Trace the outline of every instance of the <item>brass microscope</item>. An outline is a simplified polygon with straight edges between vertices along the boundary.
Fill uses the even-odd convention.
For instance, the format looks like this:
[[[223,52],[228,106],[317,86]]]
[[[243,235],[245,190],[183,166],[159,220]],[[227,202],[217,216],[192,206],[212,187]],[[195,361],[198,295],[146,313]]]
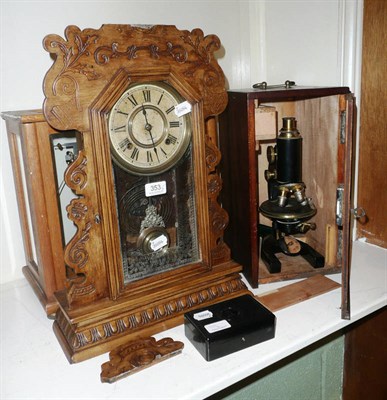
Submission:
[[[266,217],[272,220],[272,227],[271,232],[263,236],[261,248],[261,258],[271,274],[281,272],[281,263],[275,254],[282,252],[288,256],[302,256],[313,268],[320,268],[324,266],[324,257],[305,242],[297,239],[294,235],[303,234],[310,230],[316,229],[316,225],[308,221],[316,214],[317,210],[311,198],[306,196],[305,191],[306,187],[302,179],[302,138],[297,128],[297,120],[293,117],[283,117],[283,125],[276,139],[276,147],[268,146],[267,155],[269,165],[264,174],[268,184],[268,200],[263,202],[258,209]]]

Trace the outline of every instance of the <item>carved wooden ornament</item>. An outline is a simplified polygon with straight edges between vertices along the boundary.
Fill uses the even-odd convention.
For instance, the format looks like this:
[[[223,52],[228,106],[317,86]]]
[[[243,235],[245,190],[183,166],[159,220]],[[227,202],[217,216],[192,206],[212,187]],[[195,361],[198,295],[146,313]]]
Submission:
[[[102,382],[112,383],[118,380],[126,377],[181,353],[184,346],[183,342],[175,341],[170,338],[164,338],[158,341],[153,337],[147,337],[149,338],[139,339],[118,347],[109,353],[109,361],[101,365],[102,370],[100,375]]]

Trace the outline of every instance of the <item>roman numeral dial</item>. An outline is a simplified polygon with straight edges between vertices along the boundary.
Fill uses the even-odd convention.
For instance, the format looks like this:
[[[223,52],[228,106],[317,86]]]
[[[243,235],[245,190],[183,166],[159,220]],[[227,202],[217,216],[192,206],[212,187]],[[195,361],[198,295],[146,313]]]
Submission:
[[[181,103],[185,101],[174,88],[163,82],[151,82],[131,85],[115,103],[109,115],[109,136],[113,161],[128,172],[138,175],[155,175],[163,172],[173,167],[184,154],[191,141],[191,113],[180,115],[176,111]]]

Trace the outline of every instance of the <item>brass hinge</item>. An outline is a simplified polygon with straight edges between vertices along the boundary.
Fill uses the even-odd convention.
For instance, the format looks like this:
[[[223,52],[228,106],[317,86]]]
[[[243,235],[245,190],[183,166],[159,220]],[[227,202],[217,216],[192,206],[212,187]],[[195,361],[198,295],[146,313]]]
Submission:
[[[346,138],[346,111],[341,111],[340,116],[340,142],[341,144],[345,144]]]
[[[343,205],[344,189],[344,185],[340,184],[336,191],[336,224],[340,227],[342,227],[343,223]]]

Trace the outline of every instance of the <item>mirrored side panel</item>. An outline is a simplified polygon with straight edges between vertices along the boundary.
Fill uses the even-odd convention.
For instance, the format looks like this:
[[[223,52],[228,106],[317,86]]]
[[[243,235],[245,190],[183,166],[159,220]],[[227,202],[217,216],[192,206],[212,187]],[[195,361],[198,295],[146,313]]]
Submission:
[[[67,245],[76,232],[76,227],[69,218],[68,220],[66,208],[70,203],[72,199],[79,197],[65,184],[65,173],[68,166],[72,164],[78,155],[78,153],[80,146],[79,136],[76,131],[64,131],[59,133],[51,135],[52,159],[54,165],[56,185],[56,190],[58,202],[58,206],[60,211],[61,223],[63,239],[63,246]]]

